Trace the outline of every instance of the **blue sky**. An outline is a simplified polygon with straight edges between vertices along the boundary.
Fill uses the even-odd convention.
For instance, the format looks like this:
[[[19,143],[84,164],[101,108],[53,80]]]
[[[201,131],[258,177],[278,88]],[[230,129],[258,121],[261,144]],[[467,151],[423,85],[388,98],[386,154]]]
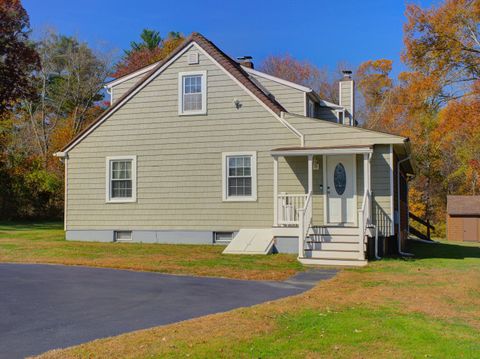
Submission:
[[[164,34],[172,30],[188,34],[193,31],[198,31],[217,44],[220,48],[233,57],[251,55],[257,65],[270,54],[290,54],[296,58],[310,61],[318,66],[334,70],[338,62],[346,62],[354,67],[368,59],[388,58],[394,60],[394,72],[398,73],[404,68],[400,63],[400,55],[402,48],[402,26],[404,22],[405,0],[321,0],[291,1],[287,0],[269,1],[236,1],[168,0],[106,1],[24,0],[23,4],[30,16],[31,24],[36,34],[46,27],[52,27],[64,34],[75,35],[97,48],[104,46],[116,50],[119,56],[132,40],[137,40],[142,28],[153,28]],[[439,0],[415,0],[417,4],[428,7]]]

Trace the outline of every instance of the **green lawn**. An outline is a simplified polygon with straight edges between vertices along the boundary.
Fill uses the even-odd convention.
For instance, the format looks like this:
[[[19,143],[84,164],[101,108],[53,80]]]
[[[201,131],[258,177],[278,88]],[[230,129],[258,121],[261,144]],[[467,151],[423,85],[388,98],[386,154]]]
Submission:
[[[417,255],[415,259],[384,259],[359,269],[345,269],[333,279],[320,283],[313,289],[300,295],[230,312],[212,315],[180,323],[130,333],[111,338],[98,340],[75,347],[46,353],[41,358],[290,358],[480,358],[480,245],[443,242],[435,245],[418,243],[409,249]]]
[[[64,240],[63,224],[57,222],[49,223],[0,223],[0,262],[41,263],[76,265],[117,268],[180,274],[188,274],[225,277],[243,279],[284,279],[303,269],[294,255],[256,256],[246,256],[222,255],[223,246],[161,245],[157,244],[112,243],[74,242]]]
[[[43,358],[208,358],[212,357],[233,358],[480,358],[480,246],[476,244],[450,243],[432,244],[416,243],[410,250],[417,256],[413,259],[384,259],[363,268],[342,270],[335,278],[320,283],[311,290],[300,295],[251,307],[208,316],[180,323],[130,333],[44,354]],[[197,246],[70,242],[65,241],[61,223],[16,224],[0,223],[0,262],[57,263],[157,271],[172,273],[220,276],[237,278],[282,279],[302,269],[293,256],[284,255],[262,256],[223,256],[219,246]]]

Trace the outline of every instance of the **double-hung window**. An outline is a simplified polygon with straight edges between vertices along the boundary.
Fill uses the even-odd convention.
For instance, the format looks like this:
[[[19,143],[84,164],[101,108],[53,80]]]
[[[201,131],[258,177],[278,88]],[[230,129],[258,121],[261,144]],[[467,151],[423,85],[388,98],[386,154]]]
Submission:
[[[119,157],[108,157],[106,161],[107,173],[107,182],[106,186],[107,190],[106,197],[107,202],[132,202],[136,201],[136,156],[123,156]]]
[[[257,196],[256,189],[256,152],[243,152],[239,153],[223,153],[223,201],[255,201]]]
[[[179,115],[187,115],[206,114],[207,111],[206,106],[206,78],[207,80],[206,71],[200,71],[196,72],[183,72],[179,73]]]

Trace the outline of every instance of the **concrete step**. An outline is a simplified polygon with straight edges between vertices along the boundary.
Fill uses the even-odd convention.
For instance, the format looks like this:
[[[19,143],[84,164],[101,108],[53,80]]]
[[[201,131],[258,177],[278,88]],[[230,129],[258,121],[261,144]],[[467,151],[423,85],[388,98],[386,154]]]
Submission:
[[[322,251],[316,250],[305,250],[304,258],[321,259],[330,259],[353,260],[360,260],[360,251],[348,251],[320,250]]]
[[[329,259],[307,258],[301,258],[297,259],[304,265],[321,266],[331,266],[354,267],[360,267],[365,266],[369,263],[365,260],[351,260]]]

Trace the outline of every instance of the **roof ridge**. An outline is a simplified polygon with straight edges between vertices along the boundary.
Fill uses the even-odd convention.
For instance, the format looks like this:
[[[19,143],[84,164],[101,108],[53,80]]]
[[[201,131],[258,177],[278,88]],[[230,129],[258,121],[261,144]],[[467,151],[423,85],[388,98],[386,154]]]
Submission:
[[[67,151],[80,140],[106,116],[115,111],[120,105],[126,99],[133,93],[158,70],[161,68],[193,42],[197,44],[222,67],[240,82],[249,91],[269,109],[279,117],[282,112],[286,112],[285,108],[273,98],[267,95],[254,83],[246,72],[242,69],[240,64],[235,61],[221,50],[212,42],[198,32],[193,32],[187,36],[181,44],[170,53],[167,57],[160,61],[139,80],[131,87],[113,104],[108,108],[89,125],[79,133],[67,144],[60,150],[62,152]]]

